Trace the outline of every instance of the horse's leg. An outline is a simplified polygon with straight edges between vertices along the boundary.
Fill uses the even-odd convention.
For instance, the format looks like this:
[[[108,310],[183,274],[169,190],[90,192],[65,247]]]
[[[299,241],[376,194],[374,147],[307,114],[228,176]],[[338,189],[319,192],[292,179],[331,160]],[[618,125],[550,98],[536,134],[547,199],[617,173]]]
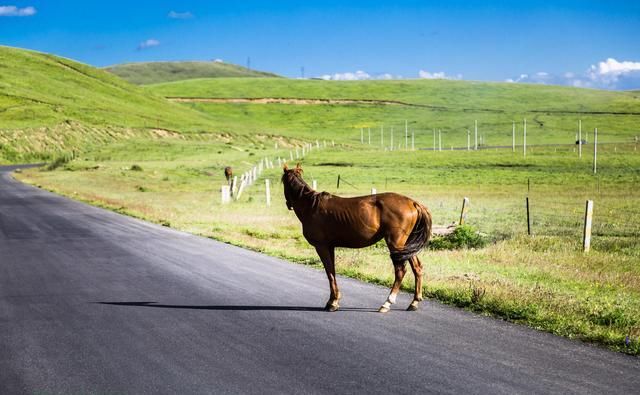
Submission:
[[[423,300],[422,291],[422,264],[417,255],[411,258],[410,261],[411,266],[415,279],[415,287],[414,298],[413,300],[407,309],[407,311],[414,311],[418,309],[419,302]]]
[[[325,309],[332,312],[338,310],[339,306],[339,300],[341,296],[337,285],[335,273],[335,250],[333,247],[315,246],[316,250],[322,262],[329,281],[330,289],[330,297],[325,307]]]
[[[378,311],[382,313],[385,313],[389,311],[392,304],[396,303],[396,298],[400,288],[403,279],[406,272],[406,260],[401,262],[393,262],[394,266],[395,276],[395,280],[390,293],[387,299]]]

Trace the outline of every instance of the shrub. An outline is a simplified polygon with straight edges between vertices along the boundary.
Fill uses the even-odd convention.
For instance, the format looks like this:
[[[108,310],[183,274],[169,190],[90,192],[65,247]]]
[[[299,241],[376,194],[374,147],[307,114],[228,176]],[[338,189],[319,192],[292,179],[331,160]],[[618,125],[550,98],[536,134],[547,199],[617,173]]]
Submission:
[[[131,166],[130,170],[135,171],[141,171],[143,170],[142,167],[136,164],[135,164]]]
[[[444,250],[468,248],[483,248],[487,243],[486,237],[484,237],[472,227],[468,225],[463,225],[458,227],[450,234],[443,236],[434,236],[430,243],[430,248],[436,250]]]

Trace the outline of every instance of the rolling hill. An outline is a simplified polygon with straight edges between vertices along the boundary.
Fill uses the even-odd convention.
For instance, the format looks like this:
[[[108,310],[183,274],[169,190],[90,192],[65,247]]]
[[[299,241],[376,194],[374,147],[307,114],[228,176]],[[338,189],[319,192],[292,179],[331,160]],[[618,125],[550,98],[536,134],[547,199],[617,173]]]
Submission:
[[[0,157],[11,160],[32,158],[72,149],[79,149],[89,144],[109,141],[119,137],[130,136],[151,128],[185,132],[206,129],[211,125],[207,115],[167,101],[161,97],[131,84],[105,71],[67,59],[44,53],[8,47],[0,46]]]
[[[192,79],[201,78],[233,78],[244,77],[263,78],[278,77],[276,74],[253,70],[237,65],[216,61],[205,62],[203,61],[184,61],[182,62],[153,62],[131,63],[117,65],[106,67],[105,70],[118,76],[132,83],[141,85]]]

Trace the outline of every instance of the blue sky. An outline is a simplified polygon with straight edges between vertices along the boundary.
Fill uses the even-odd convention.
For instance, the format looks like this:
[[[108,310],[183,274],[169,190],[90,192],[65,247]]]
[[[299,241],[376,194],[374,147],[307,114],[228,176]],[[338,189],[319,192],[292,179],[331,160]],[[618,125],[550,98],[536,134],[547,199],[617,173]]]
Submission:
[[[84,1],[36,1],[0,0],[0,43],[58,54],[97,66],[136,61],[171,60],[221,60],[244,65],[250,56],[251,67],[297,78],[305,67],[305,76],[338,79],[373,78],[461,78],[467,80],[513,81],[563,84],[613,89],[640,88],[640,1],[365,1],[125,1],[94,2]]]

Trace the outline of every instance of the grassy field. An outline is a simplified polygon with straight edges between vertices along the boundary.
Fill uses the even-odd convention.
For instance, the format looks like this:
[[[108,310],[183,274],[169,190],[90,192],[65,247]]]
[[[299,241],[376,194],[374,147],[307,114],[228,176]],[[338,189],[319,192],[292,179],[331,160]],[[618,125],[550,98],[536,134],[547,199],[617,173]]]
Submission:
[[[463,196],[471,200],[467,222],[483,234],[490,244],[479,249],[423,251],[427,294],[442,301],[569,337],[582,339],[632,354],[640,354],[640,226],[639,194],[640,158],[634,136],[639,135],[640,102],[637,92],[608,92],[557,87],[451,81],[381,81],[347,82],[274,79],[226,79],[192,80],[139,88],[103,71],[49,55],[0,47],[0,83],[4,87],[0,99],[0,162],[57,158],[50,171],[32,170],[18,174],[17,178],[69,196],[179,229],[232,243],[298,262],[318,266],[318,257],[302,237],[297,219],[285,207],[278,182],[281,169],[267,169],[236,203],[221,205],[219,193],[224,166],[233,166],[237,175],[251,168],[264,158],[289,157],[306,142],[319,141],[322,147],[301,159],[307,180],[317,180],[319,189],[346,196],[366,194],[372,189],[400,192],[424,202],[433,211],[435,224],[446,225],[457,220]],[[393,274],[385,246],[377,245],[367,249],[338,251],[338,269],[342,274],[389,286]],[[393,100],[416,105],[352,104],[321,105],[173,103],[163,100],[162,95],[190,97],[276,97]],[[510,145],[512,120],[528,119],[528,150],[526,159],[519,150],[487,148],[496,145]],[[581,253],[580,240],[586,198],[595,200],[593,250],[588,254]],[[417,148],[433,148],[433,129],[442,129],[443,151],[404,150],[404,123],[406,119]],[[478,151],[452,151],[451,146],[466,147],[467,131],[477,119],[484,146]],[[580,159],[574,143],[579,118],[589,141]],[[592,175],[592,129],[599,128],[598,174]],[[265,207],[264,179],[269,178],[274,186],[272,207]],[[525,196],[530,198],[533,236],[526,234]],[[518,144],[522,144],[522,125],[518,122]],[[360,143],[360,128],[365,128],[365,144]],[[368,144],[368,128],[372,128],[372,145]],[[413,282],[408,277],[405,289],[409,290]],[[346,306],[349,291],[344,289]]]
[[[225,78],[248,77],[278,77],[276,74],[253,70],[237,65],[220,62],[188,61],[183,62],[146,62],[121,64],[107,67],[103,69],[114,74],[133,84],[152,84],[191,79],[200,78]]]

